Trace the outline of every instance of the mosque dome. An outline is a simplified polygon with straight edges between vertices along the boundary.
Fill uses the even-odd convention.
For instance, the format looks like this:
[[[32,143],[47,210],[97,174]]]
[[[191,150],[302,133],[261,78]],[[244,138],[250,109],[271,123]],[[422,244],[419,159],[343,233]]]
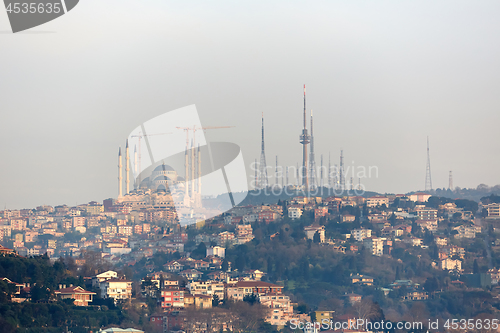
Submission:
[[[154,169],[154,172],[171,171],[175,171],[172,167],[168,165],[163,164],[158,166]]]
[[[157,177],[153,180],[156,181],[162,181],[167,180],[165,181],[172,180],[169,177],[162,175]]]

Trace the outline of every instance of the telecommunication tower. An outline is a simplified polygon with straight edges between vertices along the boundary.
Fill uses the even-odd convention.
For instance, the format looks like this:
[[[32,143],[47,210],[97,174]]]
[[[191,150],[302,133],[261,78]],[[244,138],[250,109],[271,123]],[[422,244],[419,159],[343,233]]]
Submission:
[[[311,188],[315,188],[317,185],[316,165],[315,163],[314,144],[313,123],[313,111],[311,110],[311,125],[310,146],[310,162],[309,160],[310,168],[310,184]]]
[[[305,191],[309,191],[308,163],[308,159],[307,146],[310,142],[310,138],[308,134],[306,123],[306,88],[304,83],[304,99],[303,122],[303,128],[302,133],[300,136],[300,142],[303,146],[303,154],[302,177],[302,185]]]

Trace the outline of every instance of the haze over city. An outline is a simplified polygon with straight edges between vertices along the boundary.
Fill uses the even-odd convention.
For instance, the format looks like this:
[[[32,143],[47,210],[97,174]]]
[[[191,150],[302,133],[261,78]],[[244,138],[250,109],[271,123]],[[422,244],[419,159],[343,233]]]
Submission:
[[[453,170],[455,187],[475,187],[481,183],[498,185],[499,147],[498,123],[499,87],[498,2],[432,1],[407,2],[385,1],[313,2],[285,2],[236,4],[226,1],[210,4],[194,1],[188,3],[86,0],[67,16],[26,32],[14,35],[1,33],[0,71],[2,75],[0,87],[2,101],[1,146],[0,205],[12,209],[33,207],[43,204],[75,204],[117,196],[117,147],[124,147],[127,135],[139,124],[158,115],[187,105],[196,104],[203,126],[236,126],[206,133],[208,140],[234,142],[242,148],[250,181],[253,175],[250,165],[260,154],[261,112],[265,117],[267,163],[272,166],[277,154],[281,165],[294,166],[302,160],[302,148],[298,141],[302,125],[302,84],[307,84],[307,110],[314,110],[316,165],[331,152],[332,164],[338,164],[342,148],[347,166],[377,166],[379,176],[363,180],[366,190],[398,193],[425,189],[426,137],[429,135],[433,188],[448,187],[448,171]],[[7,14],[0,10],[0,33],[9,29]]]

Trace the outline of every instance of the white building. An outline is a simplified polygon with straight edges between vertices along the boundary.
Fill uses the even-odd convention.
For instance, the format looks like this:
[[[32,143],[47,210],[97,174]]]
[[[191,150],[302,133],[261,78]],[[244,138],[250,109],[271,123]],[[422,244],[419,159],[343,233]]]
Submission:
[[[420,192],[408,196],[409,200],[413,201],[414,202],[427,202],[428,200],[431,196],[430,194]]]
[[[384,243],[386,240],[386,238],[373,237],[369,237],[364,239],[363,240],[363,245],[374,255],[378,256],[382,256],[384,253]]]
[[[225,248],[218,246],[213,246],[215,247],[210,247],[206,249],[206,253],[207,257],[210,256],[217,256],[223,258],[225,257]]]
[[[297,207],[290,207],[288,210],[288,217],[292,219],[295,219],[300,218],[303,212],[302,209],[301,209]]]
[[[323,226],[306,226],[308,227],[304,227],[304,232],[305,232],[308,239],[314,240],[314,235],[317,233],[319,233],[320,238],[320,242],[323,243],[325,240],[325,227]]]
[[[389,198],[382,196],[374,196],[366,199],[366,203],[367,207],[374,207],[379,206],[385,204],[387,207],[389,204]]]
[[[117,272],[113,271],[107,271],[100,274],[99,274],[92,278],[92,286],[95,287],[99,287],[100,283],[110,279],[117,278]]]
[[[441,263],[441,268],[444,270],[456,270],[460,271],[461,269],[461,261],[457,259],[458,260],[452,260],[454,259],[446,258],[448,259],[441,260],[440,265]]]
[[[213,296],[214,294],[218,296],[219,300],[224,300],[224,283],[217,281],[193,281],[186,285],[192,295],[206,295]]]
[[[116,301],[131,298],[132,294],[132,281],[120,279],[110,279],[100,283],[101,297],[104,298],[112,298]]]
[[[353,238],[357,241],[363,241],[363,239],[370,237],[371,237],[372,233],[372,231],[371,229],[367,229],[362,228],[358,229],[355,229],[351,230],[351,234]]]

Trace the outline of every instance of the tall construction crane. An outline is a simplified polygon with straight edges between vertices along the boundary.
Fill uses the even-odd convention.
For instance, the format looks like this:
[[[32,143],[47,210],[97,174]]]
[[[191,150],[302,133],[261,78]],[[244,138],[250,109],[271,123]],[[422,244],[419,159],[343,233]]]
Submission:
[[[216,126],[198,127],[194,126],[192,127],[176,127],[177,129],[181,129],[185,131],[186,131],[186,146],[188,149],[189,145],[189,131],[193,131],[193,146],[196,146],[195,139],[195,135],[196,131],[201,130],[205,131],[209,129],[214,129],[231,128],[236,126]]]
[[[164,135],[173,134],[172,132],[164,133],[144,134],[140,130],[138,135],[132,135],[129,137],[137,137],[139,141],[138,146],[139,144],[138,158],[138,162],[136,167],[139,171],[138,172],[138,186],[140,186],[141,178],[140,180],[141,166],[141,141],[143,137],[155,136],[160,135]]]
[[[196,131],[202,130],[205,131],[210,129],[214,129],[231,128],[235,126],[213,126],[201,127],[193,126],[191,127],[175,127],[178,129],[184,130],[186,133],[186,150],[185,173],[186,173],[185,177],[186,185],[189,181],[189,163],[188,158],[189,158],[188,154],[189,146],[189,131],[193,131],[193,138],[191,142],[191,180],[195,179],[194,174],[195,176],[195,150],[196,144],[195,139]],[[198,182],[200,182],[201,173],[200,166],[202,162],[198,161]],[[191,187],[191,197],[195,196],[194,195],[194,182]],[[201,186],[198,184],[198,188]]]

